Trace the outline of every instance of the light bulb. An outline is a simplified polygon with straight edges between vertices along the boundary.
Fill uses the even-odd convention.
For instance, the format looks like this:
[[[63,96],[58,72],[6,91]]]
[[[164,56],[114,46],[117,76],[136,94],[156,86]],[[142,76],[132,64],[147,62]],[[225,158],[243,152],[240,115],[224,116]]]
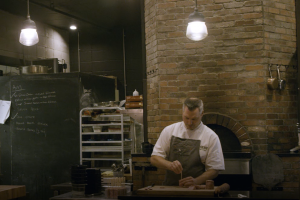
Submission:
[[[78,28],[74,25],[71,25],[70,28],[72,30],[76,30]]]
[[[194,41],[198,41],[202,40],[207,37],[208,34],[206,24],[205,26],[205,22],[195,21],[191,22],[189,22],[187,28],[186,34],[187,38],[188,38]]]
[[[27,46],[31,46],[37,44],[39,41],[38,35],[36,29],[32,29],[31,28],[27,29],[22,29],[21,32],[19,42],[24,45]]]

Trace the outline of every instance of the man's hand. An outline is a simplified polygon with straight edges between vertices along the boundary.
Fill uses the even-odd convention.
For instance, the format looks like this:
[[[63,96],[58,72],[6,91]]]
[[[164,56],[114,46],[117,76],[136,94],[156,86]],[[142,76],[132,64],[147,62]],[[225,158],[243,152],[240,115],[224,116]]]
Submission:
[[[168,161],[163,158],[162,157],[153,155],[150,159],[152,165],[153,165],[159,168],[166,169],[172,171],[177,174],[179,174],[181,173],[183,169],[181,163],[177,160],[172,162]]]
[[[183,187],[187,187],[191,186],[196,185],[196,181],[193,177],[189,176],[189,177],[184,178],[180,180],[179,181],[179,186]]]
[[[169,166],[169,170],[175,172],[173,173],[179,174],[181,173],[183,169],[181,164],[178,160],[174,160],[176,161],[170,162]]]

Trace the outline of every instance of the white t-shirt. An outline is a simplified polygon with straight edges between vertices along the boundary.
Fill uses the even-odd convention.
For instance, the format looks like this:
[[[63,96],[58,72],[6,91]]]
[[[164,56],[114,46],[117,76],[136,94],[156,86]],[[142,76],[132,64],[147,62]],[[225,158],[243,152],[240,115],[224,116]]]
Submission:
[[[225,170],[225,166],[224,161],[221,145],[219,138],[216,133],[209,128],[201,122],[199,126],[193,130],[187,130],[183,121],[181,122],[175,123],[164,128],[164,130],[162,131],[158,140],[154,147],[152,154],[158,156],[168,159],[170,149],[170,145],[171,137],[173,136],[185,139],[189,139],[200,140],[200,145],[199,154],[202,162],[205,166],[205,170],[213,169],[218,170]]]

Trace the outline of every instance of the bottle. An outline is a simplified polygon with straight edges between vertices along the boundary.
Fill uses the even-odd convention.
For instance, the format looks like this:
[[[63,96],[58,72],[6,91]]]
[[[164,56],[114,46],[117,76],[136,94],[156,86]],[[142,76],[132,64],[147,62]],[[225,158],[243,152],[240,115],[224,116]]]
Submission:
[[[134,93],[133,91],[133,96],[139,96],[139,92],[135,89]]]

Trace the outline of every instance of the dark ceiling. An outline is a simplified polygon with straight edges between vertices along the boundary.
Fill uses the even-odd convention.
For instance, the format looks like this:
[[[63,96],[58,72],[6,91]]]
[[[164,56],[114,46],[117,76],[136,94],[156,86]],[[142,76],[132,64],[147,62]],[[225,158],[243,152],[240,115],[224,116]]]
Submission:
[[[30,0],[29,9],[31,19],[37,22],[41,22],[63,29],[69,29],[70,24],[76,24],[79,30],[84,30],[97,29],[101,31],[111,31],[111,30],[141,25],[141,8],[142,0]],[[0,9],[8,12],[12,14],[24,17],[25,21],[27,14],[27,0],[1,0]]]

